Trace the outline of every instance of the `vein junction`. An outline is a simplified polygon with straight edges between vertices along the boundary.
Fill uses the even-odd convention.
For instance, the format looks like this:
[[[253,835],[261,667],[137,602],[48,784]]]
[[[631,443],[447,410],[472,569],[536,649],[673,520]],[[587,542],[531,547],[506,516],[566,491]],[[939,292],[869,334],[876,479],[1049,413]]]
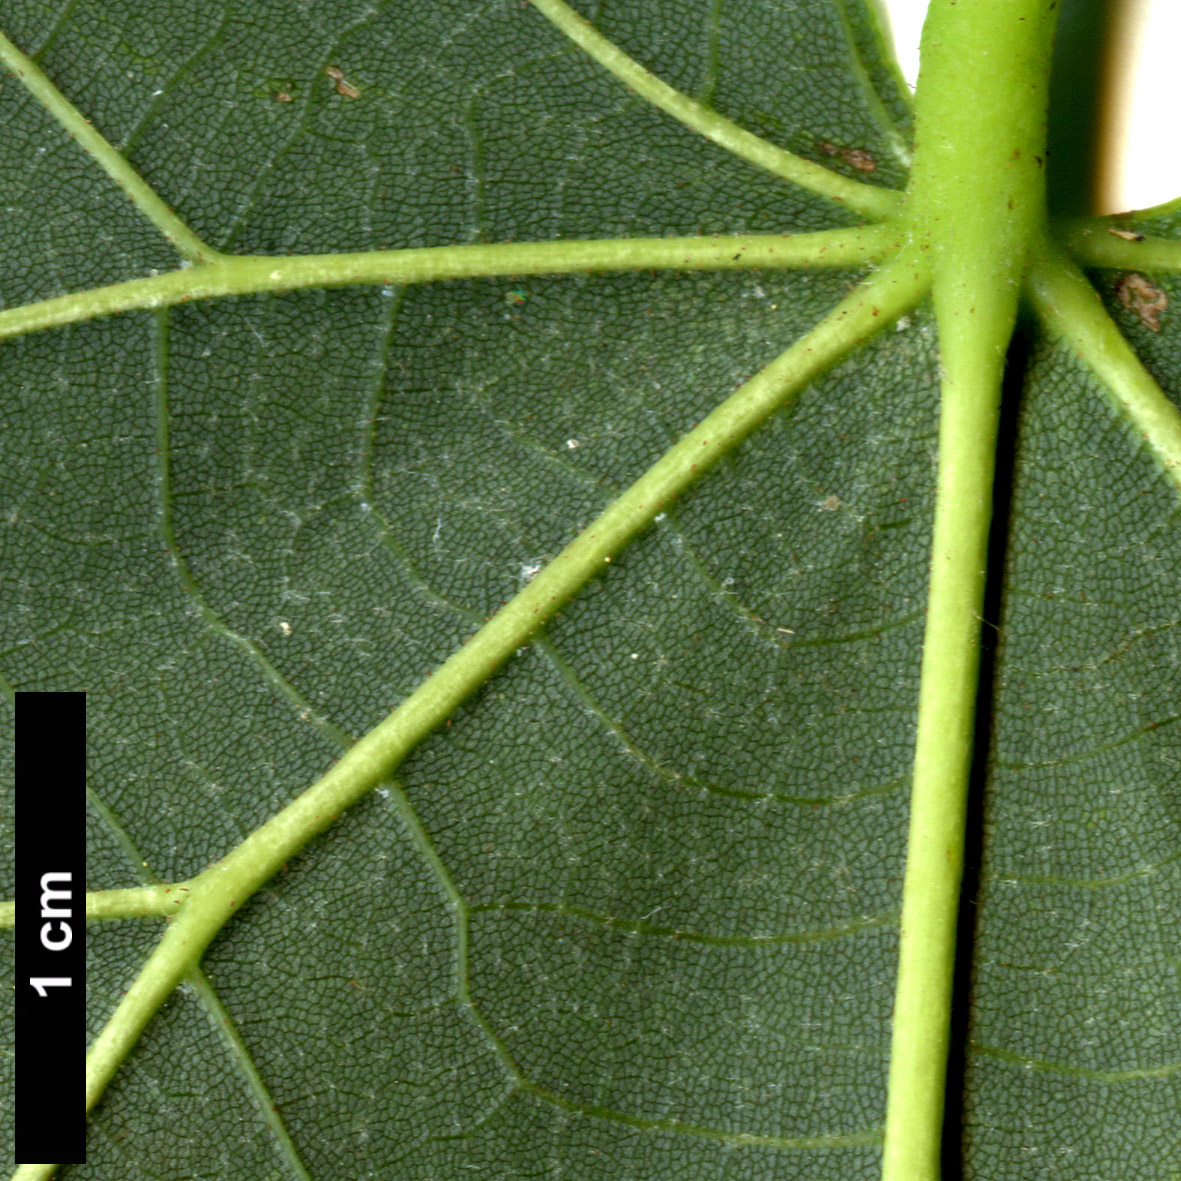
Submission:
[[[877,267],[826,319],[746,384],[662,458],[389,717],[348,751],[323,778],[220,861],[187,883],[98,893],[87,900],[89,917],[160,914],[173,917],[165,936],[92,1048],[87,1062],[89,1111],[153,1014],[197,962],[214,934],[277,869],[353,802],[388,779],[399,762],[658,515],[715,462],[818,375],[872,334],[917,305],[931,290],[934,275],[905,195],[844,178],[753,135],[702,103],[678,93],[606,40],[561,0],[533,0],[534,7],[559,30],[640,96],[737,157],[875,223],[811,234],[479,245],[281,258],[224,255],[200,239],[23,53],[0,35],[0,60],[112,178],[190,265],[171,273],[74,293],[0,312],[0,338],[136,309],[162,309],[183,301],[309,287],[411,284],[461,278],[610,271],[833,267]],[[1107,221],[1093,220],[1039,231],[1021,274],[1027,299],[1056,334],[1074,343],[1175,481],[1181,480],[1181,417],[1131,352],[1074,264],[1181,271],[1181,246],[1169,241],[1111,236]],[[671,1120],[645,1119],[566,1100],[525,1080],[501,1047],[502,1056],[523,1089],[561,1108],[644,1127],[788,1148],[880,1143],[877,1129],[842,1137],[788,1138],[746,1136]],[[462,963],[466,960],[468,915],[482,910],[463,901],[400,790],[398,801],[451,901]],[[568,914],[659,936],[723,942],[727,939],[656,927],[570,906]],[[832,937],[894,919],[890,914],[855,920],[846,929],[766,937],[769,941]],[[249,641],[209,618],[205,621],[258,658]],[[462,967],[460,995],[476,1014]],[[0,926],[11,925],[11,903],[0,906]],[[161,348],[166,349],[166,321],[158,311]],[[1002,1050],[981,1051],[1016,1061]]]

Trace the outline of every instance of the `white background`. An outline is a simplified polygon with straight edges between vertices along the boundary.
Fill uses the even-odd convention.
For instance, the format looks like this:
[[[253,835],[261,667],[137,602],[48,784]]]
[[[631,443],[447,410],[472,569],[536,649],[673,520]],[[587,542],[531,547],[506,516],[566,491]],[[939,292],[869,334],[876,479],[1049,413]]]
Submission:
[[[1181,0],[1110,0],[1116,13],[1114,35],[1120,47],[1117,56],[1125,65],[1111,80],[1116,108],[1110,123],[1112,140],[1108,158],[1110,166],[1101,180],[1100,212],[1115,212],[1146,207],[1181,196],[1181,17]],[[897,52],[904,72],[912,85],[916,76],[919,35],[928,0],[880,0],[890,14]]]

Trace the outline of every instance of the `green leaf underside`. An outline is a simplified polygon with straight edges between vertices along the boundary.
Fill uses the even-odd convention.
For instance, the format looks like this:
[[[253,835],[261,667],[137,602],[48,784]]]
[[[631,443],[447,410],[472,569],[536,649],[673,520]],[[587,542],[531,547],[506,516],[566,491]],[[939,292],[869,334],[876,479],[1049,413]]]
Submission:
[[[75,1177],[431,1176],[840,1179],[877,1174],[932,500],[938,397],[934,326],[922,311],[850,355],[668,511],[440,731],[247,904],[156,1018],[107,1090]],[[548,277],[254,296],[93,321],[5,343],[3,675],[16,688],[89,690],[92,889],[191,877],[267,819],[405,696],[671,443],[848,294],[853,272]],[[1169,1177],[1181,1164],[1177,1129],[1181,655],[1177,493],[1069,349],[1038,338],[1021,402],[993,722],[963,1127],[967,1176]],[[253,8],[75,4],[58,23],[38,4],[5,12],[6,28],[207,243],[235,253],[342,251],[469,241],[814,230],[855,224],[849,213],[735,160],[629,94],[529,8],[507,3]],[[596,27],[661,78],[780,146],[857,176],[818,144],[871,152],[875,182],[900,187],[907,112],[859,4],[609,4]],[[7,307],[176,266],[166,243],[13,81],[5,78],[3,299]],[[158,938],[156,920],[90,925],[92,1038]],[[1181,346],[1171,315],[1155,335],[1119,306],[1106,272],[1098,286],[1148,367],[1175,398]],[[361,97],[337,95],[323,67],[338,64]],[[1180,308],[1181,283],[1154,277]],[[1177,236],[1167,213],[1150,232]]]

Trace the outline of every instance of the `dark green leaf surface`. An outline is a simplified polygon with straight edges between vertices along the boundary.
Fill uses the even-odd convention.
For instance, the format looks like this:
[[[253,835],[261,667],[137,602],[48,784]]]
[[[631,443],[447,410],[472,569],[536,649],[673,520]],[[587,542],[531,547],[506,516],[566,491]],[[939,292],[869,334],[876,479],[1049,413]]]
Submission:
[[[93,1116],[87,1163],[66,1178],[573,1178],[843,1180],[877,1175],[932,504],[938,386],[934,328],[917,313],[840,364],[683,498],[404,764],[248,903],[149,1027]],[[404,697],[673,441],[846,295],[854,273],[568,276],[258,296],[121,316],[4,342],[0,671],[15,688],[89,691],[92,890],[193,876],[280,808]],[[1074,358],[1045,344],[1032,362],[1022,410],[997,681],[966,1090],[965,1169],[976,1178],[1162,1178],[1181,1167],[1177,872],[1181,827],[1178,500]],[[176,4],[9,5],[5,29],[206,241],[234,253],[339,251],[480,241],[817,229],[855,224],[851,215],[732,158],[632,95],[524,4],[500,2],[216,6]],[[860,4],[606,4],[598,27],[657,75],[781,146],[858,176],[822,145],[872,154],[871,184],[903,185],[907,106]],[[8,306],[175,266],[167,245],[12,79],[2,79],[0,293]],[[155,919],[91,925],[90,1035],[99,1030],[159,934]],[[1169,317],[1160,336],[1124,325],[1166,390],[1176,394],[1181,344]],[[344,98],[323,73],[332,64],[361,92]]]
[[[1179,869],[1181,862],[1181,569],[1176,532],[1181,515],[1177,494],[1093,378],[1063,349],[1044,347],[1033,357],[1022,405],[1000,637],[989,787],[984,808],[984,855],[974,960],[967,1098],[971,1176],[1172,1177],[1181,1156],[1181,1108],[1176,1097],[1181,1058]],[[1169,321],[1157,338],[1113,300],[1113,313],[1163,387],[1177,399],[1181,341]],[[1181,284],[1157,277],[1175,308]]]

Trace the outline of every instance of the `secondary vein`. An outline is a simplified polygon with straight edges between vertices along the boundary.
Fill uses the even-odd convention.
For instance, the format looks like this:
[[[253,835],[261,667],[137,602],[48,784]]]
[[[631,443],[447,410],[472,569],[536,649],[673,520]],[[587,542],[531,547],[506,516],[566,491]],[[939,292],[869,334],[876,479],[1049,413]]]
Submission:
[[[1181,413],[1164,393],[1106,311],[1098,295],[1077,266],[1047,244],[1027,276],[1026,289],[1035,307],[1054,334],[1066,341],[1109,391],[1119,412],[1142,439],[1144,445],[1176,490],[1181,491]]]
[[[48,113],[86,150],[145,216],[183,256],[194,263],[218,258],[220,253],[205,243],[169,208],[165,202],[131,166],[126,159],[55,86],[37,64],[0,32],[0,60]]]
[[[91,1110],[149,1020],[200,957],[218,930],[281,865],[375,786],[387,779],[405,756],[524,644],[664,509],[797,392],[857,344],[911,308],[926,290],[926,268],[906,251],[848,296],[828,317],[733,394],[666,453],[559,554],[557,558],[415,690],[397,709],[354,745],[320,779],[194,881],[190,896],[91,1047],[87,1060],[87,1109]]]
[[[805,234],[616,239],[500,244],[483,244],[285,257],[219,255],[215,261],[162,274],[68,294],[0,311],[0,339],[131,310],[163,307],[194,300],[306,288],[357,285],[396,285],[452,279],[634,270],[716,270],[859,267],[879,261],[897,249],[899,230],[891,225],[876,225]]]
[[[820,165],[779,148],[663,82],[603,36],[562,0],[532,0],[534,7],[597,62],[649,102],[729,152],[761,168],[868,217],[886,218],[896,211],[902,199],[900,192],[868,185],[837,175]]]

